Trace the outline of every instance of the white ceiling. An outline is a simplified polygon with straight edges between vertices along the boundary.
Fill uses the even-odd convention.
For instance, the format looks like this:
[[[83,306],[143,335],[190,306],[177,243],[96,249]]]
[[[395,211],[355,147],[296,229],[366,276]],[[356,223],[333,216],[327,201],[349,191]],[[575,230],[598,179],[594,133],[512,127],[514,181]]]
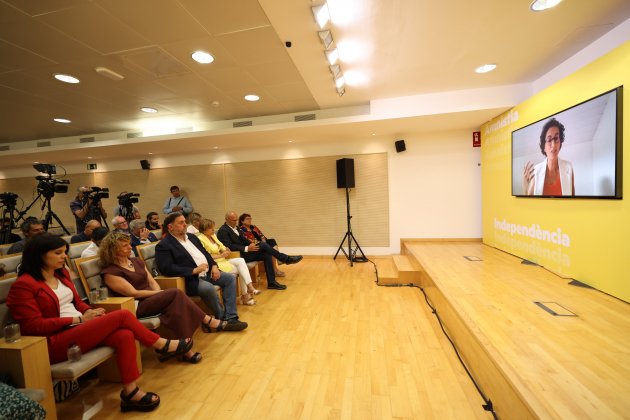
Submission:
[[[316,111],[333,113],[387,98],[530,83],[630,17],[630,0],[565,0],[555,9],[540,14],[529,11],[530,0],[328,0],[333,20],[331,30],[338,45],[348,85],[344,97],[336,94],[310,8],[321,1],[297,0],[69,0],[43,1],[0,0],[0,144],[15,146],[17,142],[117,132],[140,132],[153,123],[168,120],[180,127],[200,127],[226,120],[237,120]],[[282,133],[303,139],[348,138],[375,131],[382,134],[433,129],[475,127],[506,109],[497,107],[481,107],[475,111],[404,119],[342,123],[332,118],[330,124],[283,126]],[[273,144],[279,141],[275,130],[230,129],[211,136],[212,143],[221,148]],[[103,143],[99,149],[108,158],[145,152],[150,139],[125,139],[126,147]],[[193,134],[187,140],[161,141],[151,146],[163,152],[209,146]],[[4,168],[31,164],[30,154],[0,152],[0,163]],[[60,163],[84,158],[81,148],[56,152],[54,146],[45,158]],[[206,66],[193,62],[189,55],[198,48],[214,54],[215,62]],[[76,75],[82,82],[75,85],[62,84],[51,77],[56,72]],[[126,78],[116,82],[95,73],[94,67],[105,66]],[[495,72],[477,75],[473,68],[488,62],[499,65]],[[249,92],[262,96],[258,103],[249,103],[242,99]],[[138,111],[144,105],[160,110],[154,116]],[[55,116],[71,119],[71,125],[52,122]]]

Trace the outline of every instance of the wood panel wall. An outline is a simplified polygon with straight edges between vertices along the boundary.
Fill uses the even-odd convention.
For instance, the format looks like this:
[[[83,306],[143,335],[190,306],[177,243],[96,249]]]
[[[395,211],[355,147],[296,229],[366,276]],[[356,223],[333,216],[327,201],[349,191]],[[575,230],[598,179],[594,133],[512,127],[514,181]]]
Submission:
[[[196,211],[222,224],[227,210],[252,214],[254,224],[259,225],[268,236],[276,238],[281,246],[300,247],[337,247],[347,229],[345,189],[336,189],[336,161],[340,156],[322,157],[192,166],[145,170],[134,170],[66,175],[71,182],[68,193],[55,195],[51,202],[53,210],[67,226],[74,226],[74,219],[69,209],[69,202],[73,200],[78,186],[84,185],[110,188],[110,198],[102,200],[110,221],[113,216],[113,210],[117,203],[116,196],[122,191],[140,193],[138,207],[143,217],[150,211],[156,211],[163,216],[161,209],[169,195],[169,186],[176,184],[191,201]],[[389,247],[389,205],[387,153],[348,156],[355,160],[356,188],[350,191],[350,204],[353,232],[362,247]],[[33,178],[0,179],[0,192],[10,191],[18,194],[26,206],[33,200],[37,174],[34,170]],[[41,210],[41,204],[35,204],[27,214],[43,218],[46,212]]]

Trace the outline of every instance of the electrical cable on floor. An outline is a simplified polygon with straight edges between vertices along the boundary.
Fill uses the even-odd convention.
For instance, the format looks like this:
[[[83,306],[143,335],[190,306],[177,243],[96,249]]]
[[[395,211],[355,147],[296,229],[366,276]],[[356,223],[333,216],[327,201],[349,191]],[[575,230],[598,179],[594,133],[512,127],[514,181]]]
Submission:
[[[427,304],[435,316],[442,331],[454,350],[457,357],[465,371],[485,403],[482,406],[483,409],[492,413],[494,419],[499,419],[493,408],[493,404],[491,400],[487,398],[475,380],[462,358],[454,342],[445,330],[443,323],[437,311],[430,302],[426,293],[423,288],[412,283],[404,284],[379,284],[378,271],[376,264],[368,258],[367,260],[373,264],[375,271],[376,280],[375,281],[376,285],[382,287],[411,287],[420,289],[424,296]]]

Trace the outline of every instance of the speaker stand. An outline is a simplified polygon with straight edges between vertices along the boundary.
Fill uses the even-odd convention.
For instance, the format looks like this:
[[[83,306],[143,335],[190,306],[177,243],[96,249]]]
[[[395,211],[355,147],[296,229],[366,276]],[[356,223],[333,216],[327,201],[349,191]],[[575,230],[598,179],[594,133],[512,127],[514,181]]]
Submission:
[[[368,260],[362,250],[358,242],[354,236],[352,232],[351,223],[350,205],[349,198],[349,193],[350,189],[346,188],[347,221],[347,230],[333,258],[335,261],[340,251],[343,253],[350,262],[350,264],[352,267],[354,262],[367,262]],[[347,243],[348,251],[343,249],[344,243],[347,238]],[[356,248],[353,248],[352,242],[356,243]],[[356,256],[357,252],[360,252],[360,256]]]

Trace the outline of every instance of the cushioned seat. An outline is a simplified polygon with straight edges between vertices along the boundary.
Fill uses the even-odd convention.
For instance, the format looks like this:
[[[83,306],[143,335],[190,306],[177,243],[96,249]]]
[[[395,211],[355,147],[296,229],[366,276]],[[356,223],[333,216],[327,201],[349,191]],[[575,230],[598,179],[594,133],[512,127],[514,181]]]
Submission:
[[[17,273],[17,266],[21,263],[22,257],[22,253],[13,254],[2,256],[0,258],[0,262],[3,266],[3,270],[8,274],[13,273]]]
[[[89,257],[85,258],[80,258],[76,260],[77,270],[86,293],[90,290],[95,289],[100,289],[104,284],[100,272],[101,270],[98,257]],[[154,317],[140,318],[139,320],[147,329],[156,330],[160,325],[160,321],[158,316],[152,316]],[[136,308],[137,306],[137,300],[136,302]]]

